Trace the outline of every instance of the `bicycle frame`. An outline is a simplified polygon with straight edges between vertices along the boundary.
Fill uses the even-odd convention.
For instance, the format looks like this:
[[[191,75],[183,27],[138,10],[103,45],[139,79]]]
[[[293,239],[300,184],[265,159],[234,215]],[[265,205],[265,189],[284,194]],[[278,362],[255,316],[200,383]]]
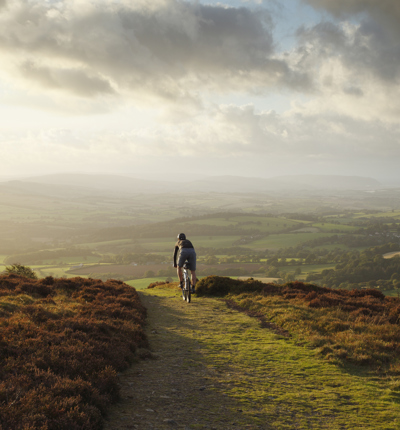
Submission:
[[[187,301],[187,303],[190,303],[191,299],[191,286],[190,275],[189,277],[187,262],[185,262],[183,266],[183,282],[184,280],[182,291],[182,296],[183,300]]]

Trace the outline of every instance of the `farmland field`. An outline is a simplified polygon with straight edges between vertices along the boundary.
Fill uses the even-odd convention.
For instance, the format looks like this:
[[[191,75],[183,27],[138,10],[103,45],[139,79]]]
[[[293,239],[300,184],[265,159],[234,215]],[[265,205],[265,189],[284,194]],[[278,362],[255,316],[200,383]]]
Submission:
[[[277,249],[282,248],[293,247],[301,244],[307,241],[323,237],[330,237],[334,235],[327,233],[292,233],[290,234],[274,234],[262,239],[253,241],[249,244],[245,245],[245,247],[255,249]]]
[[[275,232],[290,228],[301,228],[304,224],[304,222],[288,220],[288,219],[273,217],[251,216],[230,216],[228,215],[224,218],[209,218],[192,222],[189,224],[208,225],[227,227],[237,227],[244,230],[250,230],[255,229],[265,233]]]
[[[301,269],[301,273],[296,277],[299,279],[305,279],[305,277],[309,274],[317,274],[322,272],[323,270],[328,269],[332,269],[336,266],[334,264],[308,265],[304,264],[303,265],[299,265],[287,266],[281,267],[280,270],[282,273],[288,273],[293,272],[297,269]]]
[[[400,211],[389,211],[387,212],[381,212],[370,214],[362,213],[358,214],[354,214],[354,218],[392,218],[395,220],[400,220]]]
[[[342,232],[353,232],[353,231],[358,229],[358,227],[351,226],[347,225],[338,224],[324,223],[313,223],[312,226],[317,228],[322,231],[329,231],[334,230]]]
[[[92,256],[88,255],[90,256],[62,257],[58,257],[51,259],[41,261],[43,265],[48,265],[53,264],[53,262],[64,264],[78,264],[85,263],[83,264],[98,263],[102,257],[98,256]]]

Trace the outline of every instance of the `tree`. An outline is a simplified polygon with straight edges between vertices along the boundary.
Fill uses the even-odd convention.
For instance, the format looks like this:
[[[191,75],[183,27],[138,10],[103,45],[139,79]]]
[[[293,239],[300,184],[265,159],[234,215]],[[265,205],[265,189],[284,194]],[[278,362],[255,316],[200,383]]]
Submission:
[[[7,266],[5,270],[6,270],[7,273],[11,274],[11,273],[26,277],[27,278],[33,279],[37,279],[37,276],[35,272],[30,267],[24,266],[18,263],[15,263],[10,266]]]

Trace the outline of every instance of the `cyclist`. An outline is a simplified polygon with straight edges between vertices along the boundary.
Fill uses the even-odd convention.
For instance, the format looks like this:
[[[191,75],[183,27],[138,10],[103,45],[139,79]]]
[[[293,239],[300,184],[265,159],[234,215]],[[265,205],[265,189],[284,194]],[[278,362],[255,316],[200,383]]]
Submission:
[[[180,283],[180,288],[183,288],[183,281],[182,268],[185,262],[188,261],[188,267],[191,272],[192,288],[192,292],[195,293],[195,286],[197,280],[195,270],[196,272],[196,254],[193,246],[191,242],[186,239],[186,235],[183,233],[181,233],[177,236],[178,240],[175,245],[174,253],[173,257],[174,267],[177,268],[177,272]],[[179,256],[177,255],[179,250]]]

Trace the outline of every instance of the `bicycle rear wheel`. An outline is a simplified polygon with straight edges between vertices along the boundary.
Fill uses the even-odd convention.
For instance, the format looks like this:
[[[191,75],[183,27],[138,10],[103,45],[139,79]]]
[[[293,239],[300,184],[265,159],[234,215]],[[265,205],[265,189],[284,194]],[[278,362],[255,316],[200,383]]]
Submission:
[[[186,291],[186,299],[187,303],[190,303],[191,301],[191,287],[189,278],[187,278],[187,281],[185,285]]]

